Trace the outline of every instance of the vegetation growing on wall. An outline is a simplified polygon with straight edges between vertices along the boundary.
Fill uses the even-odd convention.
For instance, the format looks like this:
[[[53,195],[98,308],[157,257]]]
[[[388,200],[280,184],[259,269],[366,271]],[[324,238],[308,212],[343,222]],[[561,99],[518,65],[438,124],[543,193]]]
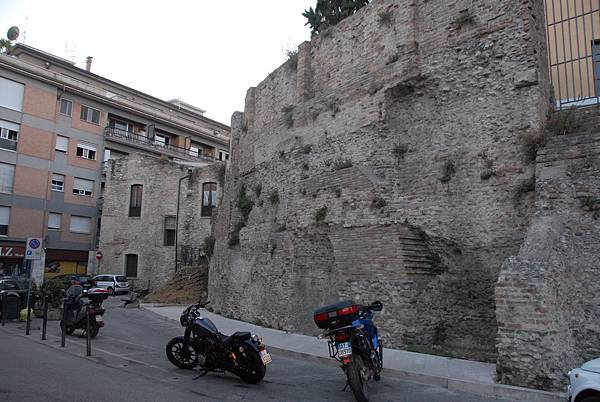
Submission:
[[[246,192],[246,188],[245,184],[241,184],[240,191],[238,195],[237,205],[241,213],[243,218],[243,222],[246,222],[251,211],[254,206],[254,202],[249,198]]]
[[[318,224],[322,224],[324,223],[328,212],[328,207],[326,206],[324,206],[320,208],[315,212],[315,222]]]
[[[446,160],[442,168],[441,177],[439,178],[440,182],[444,183],[448,183],[456,172],[455,164],[454,163],[451,159],[447,159],[449,160]]]
[[[302,14],[307,20],[306,25],[310,25],[313,34],[317,34],[327,28],[327,27],[335,25],[344,19],[354,14],[361,8],[369,4],[370,0],[317,0],[317,3],[314,9],[311,7]]]
[[[202,247],[204,254],[210,259],[212,256],[214,251],[215,241],[215,237],[211,235],[204,239]]]

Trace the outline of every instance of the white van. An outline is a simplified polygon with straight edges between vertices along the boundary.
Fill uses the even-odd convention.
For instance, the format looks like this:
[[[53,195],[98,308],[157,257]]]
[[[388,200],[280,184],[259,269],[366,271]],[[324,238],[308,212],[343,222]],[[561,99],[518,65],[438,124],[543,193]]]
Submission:
[[[98,275],[92,278],[95,287],[104,288],[108,290],[110,294],[127,293],[129,292],[129,284],[126,277],[122,275],[111,275]]]

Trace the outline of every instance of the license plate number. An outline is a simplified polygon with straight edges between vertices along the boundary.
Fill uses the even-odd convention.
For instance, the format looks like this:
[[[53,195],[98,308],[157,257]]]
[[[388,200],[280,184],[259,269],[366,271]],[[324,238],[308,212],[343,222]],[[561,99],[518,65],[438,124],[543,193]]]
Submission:
[[[98,322],[102,322],[103,320],[102,316],[97,315],[96,317],[95,315],[95,321]]]
[[[260,352],[260,356],[263,363],[265,365],[270,364],[268,363],[272,362],[272,359],[269,353],[265,350],[261,351]]]
[[[340,357],[344,357],[352,355],[352,351],[351,342],[342,342],[344,343],[340,343],[336,344],[336,345],[338,352],[338,356]]]

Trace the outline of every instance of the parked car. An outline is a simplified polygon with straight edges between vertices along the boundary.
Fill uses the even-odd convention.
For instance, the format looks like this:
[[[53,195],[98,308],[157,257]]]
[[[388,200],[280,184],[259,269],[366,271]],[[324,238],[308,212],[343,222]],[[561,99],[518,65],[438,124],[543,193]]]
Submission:
[[[86,290],[93,286],[92,279],[90,275],[80,274],[63,274],[55,277],[55,279],[61,279],[65,284],[65,289],[73,285],[80,285]]]
[[[0,291],[4,291],[11,292],[18,294],[20,299],[20,305],[25,307],[27,296],[27,288],[23,289],[20,287],[18,281],[12,277],[0,277]]]
[[[572,370],[568,372],[569,380],[569,384],[567,390],[569,402],[600,402],[600,358],[598,358],[585,363],[580,367]]]
[[[122,275],[104,274],[106,275],[98,275],[92,278],[92,280],[95,284],[96,287],[104,288],[108,290],[110,294],[125,293],[129,293],[129,283],[126,277]]]

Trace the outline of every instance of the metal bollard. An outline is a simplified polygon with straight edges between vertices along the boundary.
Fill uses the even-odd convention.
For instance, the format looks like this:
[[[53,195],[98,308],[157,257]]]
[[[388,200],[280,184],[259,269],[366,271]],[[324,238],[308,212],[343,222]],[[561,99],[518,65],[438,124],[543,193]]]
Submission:
[[[43,299],[43,315],[42,336],[41,340],[46,340],[47,321],[48,309],[48,302],[45,294],[44,292]]]
[[[91,356],[91,345],[90,326],[90,319],[89,308],[90,307],[86,306],[86,356]]]
[[[60,327],[62,327],[61,336],[61,347],[65,347],[66,329],[66,314],[67,310],[66,305],[66,298],[63,302],[63,308],[62,321],[63,325]]]
[[[6,308],[6,303],[5,295],[4,293],[0,293],[1,305],[2,312],[1,325],[4,326],[5,326]]]

